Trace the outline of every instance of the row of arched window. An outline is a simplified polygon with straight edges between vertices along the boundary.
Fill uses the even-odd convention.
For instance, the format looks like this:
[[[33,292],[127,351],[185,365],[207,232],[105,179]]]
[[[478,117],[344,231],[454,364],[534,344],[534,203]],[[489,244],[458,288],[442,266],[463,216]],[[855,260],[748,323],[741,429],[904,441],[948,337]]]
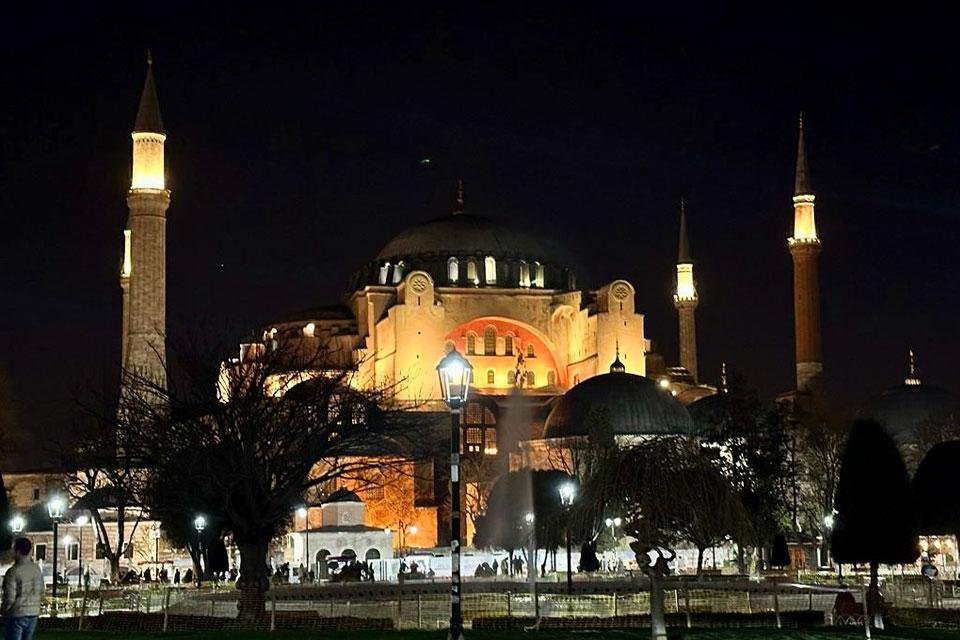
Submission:
[[[535,261],[531,263],[520,261],[519,266],[519,278],[517,283],[518,287],[544,287],[544,265]],[[483,269],[484,275],[483,280],[486,285],[496,285],[498,281],[496,259],[490,255],[483,259]],[[464,259],[465,279],[467,283],[476,285],[480,283],[477,260],[470,258]],[[461,281],[460,259],[451,256],[447,262],[447,279],[450,284],[457,284]]]
[[[496,328],[492,326],[485,327],[483,338],[483,349],[482,353],[478,353],[477,348],[477,340],[478,336],[472,332],[468,332],[466,338],[466,355],[497,355],[497,335]],[[512,356],[518,354],[515,350],[516,342],[515,336],[509,332],[504,338],[504,351],[503,355]],[[527,343],[525,352],[526,358],[531,358],[536,357],[535,346],[531,343]]]

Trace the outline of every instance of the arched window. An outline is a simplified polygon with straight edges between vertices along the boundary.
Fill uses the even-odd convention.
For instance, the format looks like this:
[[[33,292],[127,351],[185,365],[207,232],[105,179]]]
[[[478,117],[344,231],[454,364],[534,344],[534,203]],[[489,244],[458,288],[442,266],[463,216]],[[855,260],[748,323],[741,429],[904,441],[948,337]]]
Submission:
[[[402,279],[403,275],[405,266],[403,261],[400,261],[394,266],[392,284],[398,284]]]
[[[549,370],[547,374],[547,385],[552,386],[556,385],[556,375],[554,370]]]
[[[459,264],[457,258],[451,256],[448,260],[448,279],[450,283],[457,283],[459,279]]]
[[[496,329],[489,325],[484,331],[484,355],[496,355]]]
[[[467,278],[468,282],[474,285],[479,284],[476,261],[470,258],[467,262]]]
[[[544,288],[544,265],[538,262],[534,262],[534,286],[540,288]]]
[[[525,288],[530,286],[530,269],[528,264],[524,261],[520,262],[519,277],[519,286]]]
[[[528,370],[526,373],[526,382],[527,386],[532,387],[536,386],[536,379],[534,371]]]
[[[468,333],[466,340],[466,351],[467,355],[472,355],[476,354],[476,335],[472,333]]]
[[[510,356],[514,355],[514,338],[512,334],[507,334],[504,341],[505,349],[505,354]]]
[[[366,551],[365,556],[365,560],[371,560],[380,559],[381,555],[378,549],[374,548],[371,548]]]
[[[486,379],[488,385],[493,385],[495,382],[495,371],[492,369],[487,370]]]
[[[347,548],[342,551],[340,555],[346,558],[356,558],[357,554],[354,550],[350,548]]]
[[[379,284],[383,285],[387,283],[391,265],[389,262],[385,262],[380,268],[379,273],[379,278],[378,280]]]
[[[497,283],[496,262],[492,256],[487,256],[484,261],[485,283],[488,285],[494,285]]]
[[[512,369],[511,368],[508,372],[507,379],[509,385],[515,385],[516,383],[516,370]]]
[[[532,343],[527,345],[526,350],[526,357],[529,358],[535,357],[535,351],[534,346]]]

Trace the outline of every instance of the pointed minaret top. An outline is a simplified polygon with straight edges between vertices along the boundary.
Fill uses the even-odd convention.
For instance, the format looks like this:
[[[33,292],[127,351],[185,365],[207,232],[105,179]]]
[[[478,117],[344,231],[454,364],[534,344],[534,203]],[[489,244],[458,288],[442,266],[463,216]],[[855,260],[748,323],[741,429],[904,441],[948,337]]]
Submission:
[[[616,346],[616,354],[614,362],[611,365],[609,369],[610,373],[625,373],[625,365],[621,361],[619,357],[619,341],[617,341]]]
[[[798,134],[798,146],[795,179],[795,196],[804,195],[813,195],[805,149],[804,134],[803,113],[801,112],[799,117]]]
[[[921,382],[916,369],[914,353],[912,349],[908,351],[908,374],[904,381],[904,385],[915,386],[920,386]]]
[[[152,67],[153,63],[152,54],[148,50],[147,55],[148,67],[133,132],[138,133],[165,133],[160,113],[159,105]]]
[[[685,204],[683,198],[680,201],[680,224],[678,250],[678,264],[692,264],[692,260],[690,247],[687,230],[687,226],[685,210]]]
[[[455,215],[460,214],[464,212],[465,199],[464,194],[464,189],[463,180],[459,179],[458,181],[456,198],[455,207],[452,213]]]

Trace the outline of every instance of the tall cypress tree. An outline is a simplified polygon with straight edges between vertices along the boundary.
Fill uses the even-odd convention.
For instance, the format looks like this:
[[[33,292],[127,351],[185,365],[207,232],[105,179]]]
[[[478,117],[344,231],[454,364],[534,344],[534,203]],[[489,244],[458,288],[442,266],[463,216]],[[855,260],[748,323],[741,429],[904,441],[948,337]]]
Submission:
[[[916,472],[912,483],[918,511],[921,533],[933,535],[951,534],[960,535],[960,501],[954,491],[947,489],[955,483],[957,470],[960,466],[960,441],[948,441],[933,446],[922,460]]]
[[[835,502],[837,512],[831,541],[835,560],[844,563],[870,564],[870,600],[873,616],[879,623],[879,608],[878,569],[880,564],[896,564],[914,562],[918,556],[918,521],[907,471],[901,455],[892,439],[878,423],[868,420],[854,422],[842,459]]]

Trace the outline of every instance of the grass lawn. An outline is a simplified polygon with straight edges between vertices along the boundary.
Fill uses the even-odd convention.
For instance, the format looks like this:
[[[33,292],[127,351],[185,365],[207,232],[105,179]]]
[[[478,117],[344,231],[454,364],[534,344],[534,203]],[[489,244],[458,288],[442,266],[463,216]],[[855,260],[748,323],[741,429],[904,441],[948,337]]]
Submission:
[[[287,640],[367,640],[376,636],[392,640],[445,640],[446,632],[405,631],[401,632],[300,632],[246,633],[237,631],[154,634],[142,634],[94,632],[46,631],[41,630],[37,635],[37,640],[107,640],[125,638],[136,640],[168,639],[173,640]],[[771,629],[743,629],[739,630],[678,630],[669,632],[671,640],[830,640],[864,638],[863,629],[779,631]],[[467,632],[467,640],[568,640],[572,638],[582,638],[586,640],[628,640],[649,638],[649,630],[631,630],[575,631],[565,630],[534,633],[512,632]],[[874,638],[893,640],[960,640],[960,631],[901,629],[873,633]]]

